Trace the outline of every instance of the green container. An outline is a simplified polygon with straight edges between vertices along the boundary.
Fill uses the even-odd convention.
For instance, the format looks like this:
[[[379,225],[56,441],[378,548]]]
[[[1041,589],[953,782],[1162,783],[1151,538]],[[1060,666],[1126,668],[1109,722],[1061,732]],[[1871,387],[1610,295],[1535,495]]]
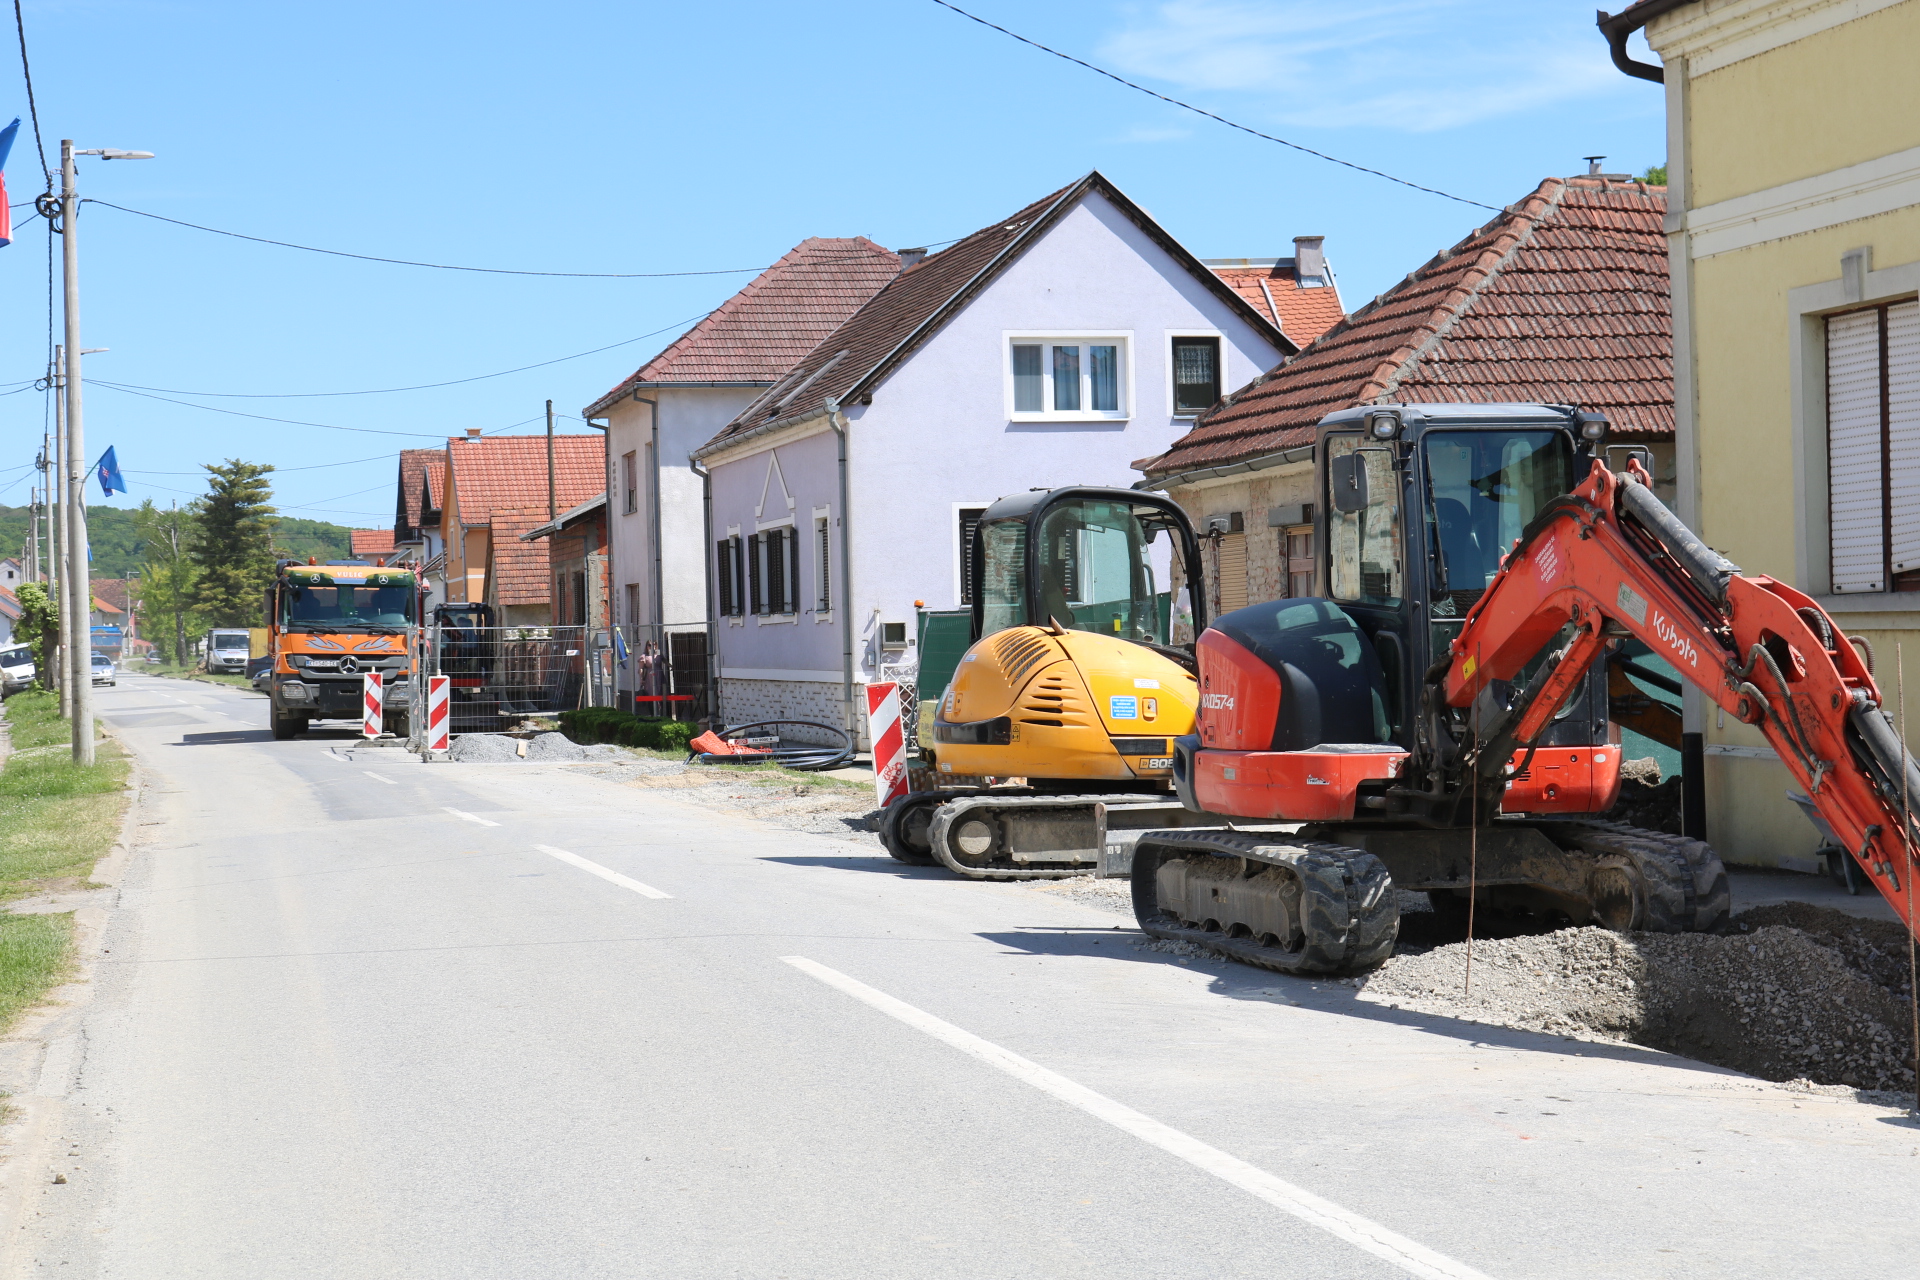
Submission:
[[[922,704],[932,704],[942,697],[961,659],[971,644],[972,613],[970,609],[954,610],[919,610],[917,639],[918,661],[917,691]]]

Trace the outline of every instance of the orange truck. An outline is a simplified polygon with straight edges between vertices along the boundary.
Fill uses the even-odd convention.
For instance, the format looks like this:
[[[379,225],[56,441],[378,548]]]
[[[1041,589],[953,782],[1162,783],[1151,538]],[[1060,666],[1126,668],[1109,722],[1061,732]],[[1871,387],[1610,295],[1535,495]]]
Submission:
[[[265,606],[270,672],[271,725],[275,739],[289,739],[306,731],[314,719],[363,719],[363,675],[374,671],[385,677],[384,729],[404,737],[408,733],[418,680],[421,592],[417,574],[411,568],[352,561],[304,564],[280,561]]]

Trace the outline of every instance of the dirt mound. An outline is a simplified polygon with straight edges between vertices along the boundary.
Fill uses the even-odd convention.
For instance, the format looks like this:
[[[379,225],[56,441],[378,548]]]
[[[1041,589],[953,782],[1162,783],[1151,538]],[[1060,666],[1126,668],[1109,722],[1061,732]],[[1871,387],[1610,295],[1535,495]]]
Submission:
[[[1662,781],[1657,761],[1649,757],[1622,762],[1619,794],[1615,805],[1606,815],[1607,819],[1673,835],[1681,835],[1681,778],[1677,775]]]
[[[1349,981],[1362,987],[1364,998],[1424,1012],[1550,1033],[1618,1038],[1779,1081],[1796,1079],[1868,1089],[1912,1090],[1912,1016],[1907,995],[1905,941],[1898,925],[1856,919],[1804,903],[1748,911],[1727,935],[1617,935],[1593,927],[1474,943],[1472,992],[1465,994],[1465,943],[1392,958],[1375,974]]]

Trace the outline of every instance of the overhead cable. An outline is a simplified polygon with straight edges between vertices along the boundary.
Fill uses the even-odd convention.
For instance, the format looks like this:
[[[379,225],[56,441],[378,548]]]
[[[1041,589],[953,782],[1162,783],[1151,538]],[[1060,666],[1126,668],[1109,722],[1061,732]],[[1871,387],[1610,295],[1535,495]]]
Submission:
[[[1131,89],[1251,135],[1347,168],[1378,177],[1409,188],[1472,206],[1500,212],[1498,207],[1423,185],[1265,133],[1189,103],[1167,96],[1086,61],[1044,45],[942,0],[931,0],[937,5],[1036,49],[1084,68]]]
[[[39,159],[42,167],[46,190],[51,192],[54,185],[41,134],[24,30],[21,0],[14,0],[14,7],[24,80],[32,127]]]

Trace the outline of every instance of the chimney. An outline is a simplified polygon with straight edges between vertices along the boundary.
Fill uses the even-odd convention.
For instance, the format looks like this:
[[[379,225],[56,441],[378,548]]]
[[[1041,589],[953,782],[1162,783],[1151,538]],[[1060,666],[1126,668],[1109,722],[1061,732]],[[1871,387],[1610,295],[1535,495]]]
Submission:
[[[482,429],[478,428],[465,428],[466,437],[470,440],[476,439],[480,437],[482,433]]]
[[[916,265],[927,256],[928,250],[924,247],[902,249],[898,251],[901,267],[903,271]]]
[[[1601,155],[1583,157],[1589,165],[1588,176],[1601,176],[1601,162],[1608,157]]]
[[[1323,247],[1325,236],[1294,236],[1296,286],[1302,288],[1325,287],[1328,283],[1328,272]]]

